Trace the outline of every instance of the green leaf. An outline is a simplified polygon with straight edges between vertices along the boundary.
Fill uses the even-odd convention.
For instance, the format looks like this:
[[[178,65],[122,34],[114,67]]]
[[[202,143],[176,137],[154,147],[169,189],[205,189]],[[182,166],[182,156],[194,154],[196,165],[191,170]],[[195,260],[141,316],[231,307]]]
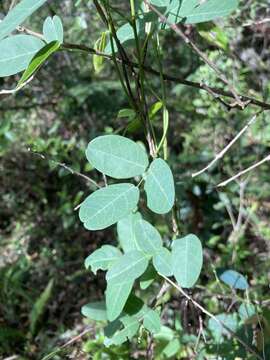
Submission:
[[[99,55],[94,54],[93,57],[93,63],[94,69],[96,74],[99,74],[103,68],[104,62],[104,57]],[[101,36],[96,42],[93,48],[99,52],[104,52],[106,44],[106,39],[107,37],[106,32],[102,32]]]
[[[167,213],[172,209],[175,199],[175,190],[173,176],[171,171],[169,167],[165,161],[159,158],[153,161],[150,166],[146,174],[146,176],[144,188],[146,192],[147,198],[147,206],[154,212],[159,214],[163,214]]]
[[[148,255],[152,256],[159,251],[162,247],[162,239],[158,231],[151,224],[144,220],[141,219],[135,222],[134,229],[136,241],[138,248]]]
[[[219,279],[232,288],[241,290],[245,290],[249,287],[248,283],[246,279],[243,275],[236,271],[228,269],[229,270],[218,269],[217,272]]]
[[[193,287],[197,280],[200,274],[202,268],[203,258],[202,248],[201,243],[197,236],[190,234],[183,238],[177,239],[173,242],[172,253],[172,263],[173,273],[177,281],[180,285],[185,288],[189,288]]]
[[[152,264],[149,264],[148,268],[146,270],[142,276],[140,278],[140,288],[143,290],[147,289],[153,282],[155,280],[156,276],[157,275],[155,270]]]
[[[103,302],[99,302],[89,303],[88,304],[83,306],[81,310],[82,315],[92,320],[99,321],[107,321],[107,314],[106,305],[104,301]]]
[[[175,0],[151,0],[151,3],[155,6],[163,8],[163,13],[167,18],[169,23],[177,24],[178,23],[191,23],[189,24],[204,22],[213,20],[216,18],[223,17],[228,15],[237,8],[238,4],[238,0],[228,0],[224,1],[216,0],[210,0],[202,2],[199,0],[181,0],[183,1]],[[169,26],[163,26],[167,28]]]
[[[25,70],[33,57],[44,45],[44,42],[37,38],[33,36],[29,35],[14,35],[0,41],[0,77],[8,76],[13,75],[22,71]]]
[[[134,229],[135,222],[140,219],[141,219],[141,214],[137,212],[138,213],[128,215],[128,216],[120,220],[117,224],[117,231],[119,242],[121,246],[125,253],[126,253],[133,250],[138,250],[138,248],[136,242],[135,234]]]
[[[175,355],[179,352],[181,348],[181,344],[178,338],[176,338],[171,341],[164,347],[162,352],[165,356],[167,358],[174,358]]]
[[[220,341],[224,334],[226,336],[230,335],[228,331],[219,323],[213,319],[212,318],[209,320],[208,327],[217,342],[221,342]],[[216,318],[226,325],[229,329],[234,332],[237,331],[238,323],[239,323],[236,312],[232,314],[227,314],[226,313],[222,314],[216,315]]]
[[[238,312],[240,316],[241,320],[245,321],[250,318],[254,315],[256,314],[256,309],[254,305],[252,304],[250,304],[242,303],[239,308],[238,311]]]
[[[85,228],[89,230],[99,230],[110,226],[126,216],[136,208],[139,198],[139,192],[138,188],[131,184],[125,183],[112,185],[98,190],[87,197],[81,205],[79,213],[80,220],[84,223]]]
[[[157,311],[155,311],[151,309],[149,309],[144,316],[143,323],[144,327],[150,332],[154,334],[159,332],[161,329],[161,323],[160,316]]]
[[[63,25],[61,20],[59,16],[54,16],[53,18],[51,17],[47,17],[43,25],[43,35],[45,39],[46,42],[49,43],[53,41],[58,41],[59,43],[63,43],[63,36],[64,38],[63,29]]]
[[[127,281],[120,283],[116,284],[113,282],[107,282],[107,286],[105,294],[106,301],[107,315],[109,321],[112,321],[116,319],[121,313],[124,307],[132,289],[134,281]]]
[[[129,108],[123,108],[125,109],[121,109],[118,113],[117,117],[120,118],[132,118],[136,116],[136,114],[134,110]]]
[[[90,142],[86,151],[86,157],[92,166],[104,174],[117,179],[124,179],[142,175],[148,166],[148,161],[147,154],[141,146],[129,139],[118,135],[104,135],[96,138]]]
[[[148,260],[142,252],[137,250],[128,253],[120,257],[112,266],[106,274],[106,278],[107,282],[116,284],[128,282],[136,279],[144,273],[148,265]]]
[[[31,333],[33,336],[35,335],[37,330],[37,326],[40,320],[45,311],[48,302],[52,294],[53,286],[53,279],[51,279],[48,283],[46,287],[34,304],[33,308],[30,314],[30,329]]]
[[[111,265],[120,257],[122,256],[122,253],[116,247],[109,245],[105,245],[95,251],[85,259],[85,266],[87,269],[91,267],[92,272],[96,275],[97,270],[108,270]]]
[[[172,256],[171,252],[167,249],[163,247],[154,255],[153,260],[153,264],[157,272],[165,276],[170,276],[173,274],[172,267]]]
[[[124,328],[115,333],[112,338],[106,338],[104,342],[105,346],[117,345],[121,345],[123,343],[128,340],[131,340],[132,338],[137,332],[139,328],[140,324],[138,320],[134,317],[127,315],[120,319],[120,320],[124,326]]]
[[[155,103],[150,107],[149,112],[149,117],[151,121],[163,106],[163,103],[160,101]]]
[[[46,45],[40,50],[38,52],[33,58],[25,71],[22,76],[17,86],[19,86],[18,87],[29,79],[43,64],[49,57],[59,49],[60,45],[60,43],[56,41]]]
[[[7,36],[8,35],[14,30],[22,23],[35,11],[42,5],[47,1],[45,0],[22,0],[21,2],[12,9],[0,23],[0,40]]]

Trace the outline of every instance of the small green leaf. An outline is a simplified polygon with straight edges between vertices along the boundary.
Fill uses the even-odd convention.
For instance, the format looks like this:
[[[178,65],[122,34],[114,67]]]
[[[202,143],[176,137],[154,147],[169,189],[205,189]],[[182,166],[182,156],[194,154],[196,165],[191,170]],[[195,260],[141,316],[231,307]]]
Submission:
[[[173,176],[171,171],[169,167],[165,161],[161,159],[155,159],[151,164],[146,174],[146,176],[144,188],[146,192],[147,198],[147,206],[154,212],[159,214],[163,214],[167,213],[172,209],[175,199],[175,190]]]
[[[141,251],[134,250],[134,251],[128,253],[120,257],[112,266],[109,270],[106,275],[106,279],[110,284],[114,283],[115,284],[124,283],[128,281],[133,281],[144,273],[148,265],[148,260],[145,256]]]
[[[46,45],[40,50],[38,52],[31,61],[27,68],[23,74],[17,86],[19,87],[21,85],[29,79],[44,63],[49,57],[59,49],[60,45],[60,43],[56,41]]]
[[[226,336],[230,335],[228,331],[219,323],[213,319],[212,318],[209,320],[208,327],[217,342],[219,343],[224,334]],[[239,320],[238,322],[237,314],[235,313],[231,314],[227,314],[226,313],[222,314],[216,315],[216,318],[223,323],[230,329],[234,332],[237,331]]]
[[[107,321],[107,313],[106,306],[105,302],[95,302],[93,303],[89,303],[83,306],[81,310],[82,315],[92,320],[99,321]]]
[[[45,39],[46,42],[49,43],[54,41],[58,41],[59,43],[63,43],[63,36],[64,38],[63,29],[63,25],[61,20],[59,16],[54,16],[53,18],[51,17],[47,17],[43,25],[43,35]]]
[[[159,101],[159,102],[154,103],[150,108],[149,111],[149,117],[151,121],[163,106],[163,103]]]
[[[128,215],[128,216],[120,220],[117,224],[117,231],[119,242],[121,246],[125,253],[126,253],[133,250],[138,250],[138,245],[137,247],[134,229],[135,222],[140,219],[141,219],[141,214],[137,212],[138,213]]]
[[[87,269],[91,267],[92,272],[96,275],[97,270],[108,270],[111,265],[120,257],[122,256],[122,253],[116,247],[109,245],[105,245],[95,251],[85,259],[85,266]]]
[[[202,246],[200,241],[196,235],[190,234],[183,238],[174,240],[172,250],[172,265],[173,273],[177,281],[181,286],[185,288],[192,288],[197,281],[201,271],[203,260]]]
[[[117,284],[113,282],[107,282],[107,286],[105,294],[106,301],[107,315],[109,321],[112,321],[116,319],[121,313],[124,308],[124,307],[132,289],[134,281],[129,281],[126,278],[126,282],[118,283]]]
[[[131,340],[132,338],[137,332],[139,328],[140,324],[136,317],[132,317],[127,315],[120,319],[120,320],[124,326],[124,328],[115,333],[112,338],[106,338],[104,342],[105,346],[117,345],[121,345],[123,343],[128,340]]]
[[[129,108],[124,108],[126,109],[121,109],[118,113],[117,117],[120,118],[132,118],[137,115],[136,114],[134,110]]]
[[[252,304],[250,304],[242,303],[239,308],[238,312],[240,316],[241,320],[245,321],[250,318],[254,315],[256,314],[256,309],[254,305]]]
[[[120,184],[111,185],[96,191],[85,199],[80,208],[79,215],[80,219],[84,224],[85,228],[89,230],[99,230],[110,226],[126,216],[136,208],[139,198],[139,192],[138,188],[131,184],[125,183]]]
[[[47,1],[48,0],[23,0],[11,10],[0,23],[0,40],[7,36],[21,24],[35,11]]]
[[[99,74],[103,68],[104,62],[104,57],[96,54],[94,54],[93,57],[93,63],[94,69],[96,74]],[[104,52],[106,44],[106,39],[107,37],[106,32],[102,32],[101,36],[96,42],[94,48],[96,50],[99,52]]]
[[[232,288],[241,290],[245,290],[249,287],[248,283],[246,279],[243,275],[236,271],[228,269],[229,270],[218,269],[217,272],[219,279]]]
[[[172,267],[172,255],[169,250],[163,247],[154,255],[153,260],[153,264],[157,272],[165,276],[170,276],[173,274]]]
[[[13,75],[22,71],[25,70],[33,57],[44,45],[44,42],[37,38],[33,36],[29,35],[14,35],[0,41],[0,77],[8,76]]]
[[[154,334],[159,332],[161,329],[161,323],[160,316],[157,311],[155,311],[151,309],[149,309],[144,316],[143,323],[144,327],[150,332]]]
[[[45,309],[50,298],[52,294],[53,286],[53,280],[51,279],[48,283],[46,287],[40,295],[39,297],[34,304],[33,308],[30,314],[30,330],[32,335],[36,334],[38,324],[41,319],[41,318],[45,311]]]
[[[134,224],[134,229],[136,241],[138,248],[148,255],[152,256],[159,251],[162,247],[162,239],[159,233],[156,229],[156,228],[146,221],[141,219],[141,220],[136,221],[135,226]]]
[[[96,138],[90,142],[86,151],[86,156],[91,165],[98,170],[106,175],[110,176],[117,179],[124,179],[142,175],[148,166],[148,159],[146,153],[142,147],[131,140],[122,136],[116,135],[104,135]]]

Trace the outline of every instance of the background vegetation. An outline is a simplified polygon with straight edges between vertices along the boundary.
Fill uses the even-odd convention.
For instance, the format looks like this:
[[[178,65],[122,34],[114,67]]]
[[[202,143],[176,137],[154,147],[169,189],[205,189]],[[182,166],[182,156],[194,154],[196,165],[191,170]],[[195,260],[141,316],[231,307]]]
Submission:
[[[92,183],[75,172],[86,174],[102,184],[103,180],[86,162],[84,152],[89,140],[101,134],[115,132],[122,134],[127,131],[134,140],[141,139],[140,129],[128,129],[129,119],[118,116],[118,110],[129,106],[110,61],[106,61],[100,74],[94,70],[92,55],[63,51],[57,53],[37,75],[31,84],[15,95],[1,96],[0,117],[0,355],[3,359],[14,355],[14,359],[40,359],[66,344],[61,353],[54,355],[54,359],[114,359],[146,358],[151,351],[146,347],[150,340],[144,337],[119,347],[104,348],[102,330],[90,323],[91,330],[76,340],[76,336],[89,328],[89,322],[82,317],[80,310],[85,303],[101,299],[106,285],[102,275],[95,276],[84,269],[83,263],[86,256],[103,243],[114,243],[114,229],[92,233],[85,231],[74,209],[93,188]],[[223,149],[261,108],[249,105],[242,111],[227,108],[204,91],[167,81],[167,87],[171,126],[168,138],[170,164],[174,171],[177,194],[180,202],[181,233],[198,233],[204,248],[204,267],[199,283],[191,292],[194,298],[215,314],[231,314],[229,320],[232,324],[239,315],[239,307],[244,299],[249,299],[256,311],[248,326],[237,330],[248,333],[241,334],[261,351],[265,359],[269,358],[270,319],[269,302],[270,231],[269,227],[270,201],[269,162],[264,164],[248,175],[218,189],[217,184],[269,155],[270,139],[269,111],[260,112],[250,128],[217,164],[200,176],[192,178],[191,174],[206,166],[218,152]],[[238,11],[228,18],[217,22],[213,38],[205,25],[187,26],[185,30],[233,82],[240,93],[269,101],[270,37],[269,0],[241,1]],[[170,302],[165,306],[163,323],[166,327],[155,341],[156,348],[162,348],[159,358],[204,359],[204,349],[216,359],[251,358],[233,340],[215,341],[216,329],[212,331],[208,319],[172,289],[169,294]],[[87,45],[93,47],[103,28],[92,2],[66,0],[59,3],[50,1],[31,18],[31,28],[39,32],[46,16],[57,14],[63,19],[66,42]],[[219,87],[223,86],[213,73],[171,30],[161,36],[165,73]],[[233,269],[245,275],[251,288],[246,292],[232,290],[217,279],[217,270],[222,267]],[[155,93],[160,91],[159,78],[149,74],[146,78]],[[172,224],[152,218],[164,237]],[[13,88],[19,77],[0,79],[1,88]],[[162,133],[161,113],[157,112],[152,118],[156,131]],[[128,3],[116,0],[114,6],[124,12],[128,10]],[[5,15],[10,4],[6,0],[0,4],[0,11]],[[147,63],[151,65],[155,55],[153,49],[149,49]],[[149,99],[149,104],[154,104],[154,97]],[[158,289],[152,289],[154,297]]]

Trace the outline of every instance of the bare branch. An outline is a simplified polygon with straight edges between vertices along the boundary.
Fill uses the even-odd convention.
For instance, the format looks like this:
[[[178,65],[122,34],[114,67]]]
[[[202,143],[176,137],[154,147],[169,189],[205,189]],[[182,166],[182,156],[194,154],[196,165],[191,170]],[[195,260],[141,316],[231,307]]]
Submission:
[[[180,27],[175,24],[170,23],[166,17],[147,0],[144,0],[144,3],[149,6],[150,9],[158,15],[161,21],[162,22],[166,24],[176,33],[181,37],[183,41],[193,49],[197,54],[210,68],[214,70],[214,71],[223,83],[228,86],[229,89],[236,101],[241,108],[244,108],[245,106],[237,92],[226,77],[220,70],[216,65],[216,64],[209,59],[198,47],[193,40],[189,37],[182,31]]]
[[[182,77],[173,76],[168,74],[162,73],[164,80],[178,83],[187,86],[196,88],[207,92],[217,100],[224,103],[223,104],[226,108],[231,109],[239,106],[238,103],[228,104],[224,102],[220,97],[223,96],[229,98],[234,98],[231,92],[218,88],[209,86],[204,83],[200,82],[201,83],[188,80]],[[85,45],[77,44],[64,43],[62,46],[63,49],[74,51],[72,50],[76,50],[86,52],[93,55],[101,56],[110,60],[113,60],[111,55],[98,51]],[[239,95],[243,104],[245,108],[250,105],[254,105],[266,110],[270,110],[270,104],[264,102],[248,96]],[[143,69],[147,72],[159,77],[160,77],[160,72],[146,65],[143,65]],[[125,65],[131,66],[135,68],[139,68],[139,64],[131,61]],[[117,62],[122,62],[123,60],[119,58],[116,58]],[[243,110],[242,105],[240,108]]]
[[[34,151],[33,151],[29,148],[28,147],[28,152],[29,152],[34,155],[35,155],[44,160],[46,160],[53,163],[58,166],[63,168],[67,171],[72,174],[80,177],[94,185],[97,188],[101,188],[101,186],[95,181],[89,177],[75,170],[68,166],[64,163],[59,162],[54,160],[54,159],[49,158],[49,157]]]
[[[238,341],[241,345],[245,347],[246,350],[252,354],[258,359],[263,360],[263,358],[251,347],[238,336],[235,332],[231,330],[231,328],[227,326],[224,322],[219,319],[213,314],[211,313],[207,310],[184,291],[180,286],[176,284],[171,280],[167,277],[159,273],[160,276],[162,277],[170,284],[176,289],[187,299],[197,308],[201,310],[203,313],[211,318],[216,322]]]
[[[244,128],[241,129],[241,130],[225,148],[217,154],[213,160],[205,167],[201,170],[197,172],[192,174],[192,176],[193,178],[203,173],[213,166],[217,161],[221,159],[234,144],[243,134],[255,121],[257,118],[258,114],[255,114],[249,121]]]
[[[242,171],[241,171],[232,177],[227,180],[222,182],[223,183],[218,184],[217,187],[223,187],[227,185],[229,183],[237,179],[241,176],[246,174],[247,173],[251,171],[268,161],[270,161],[270,153],[269,155],[265,157],[265,158],[258,162],[254,164],[248,168]]]

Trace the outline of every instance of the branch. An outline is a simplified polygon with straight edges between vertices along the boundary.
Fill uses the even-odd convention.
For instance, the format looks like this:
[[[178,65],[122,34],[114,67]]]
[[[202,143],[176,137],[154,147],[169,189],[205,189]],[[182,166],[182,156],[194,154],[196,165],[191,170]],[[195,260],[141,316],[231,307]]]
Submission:
[[[223,187],[225,186],[232,181],[236,180],[236,179],[245,174],[249,172],[263,164],[268,161],[270,161],[270,153],[269,155],[265,157],[265,158],[258,162],[254,164],[248,168],[242,171],[241,171],[232,177],[227,180],[222,182],[223,183],[218,184],[217,187]]]
[[[251,119],[246,125],[233,139],[222,151],[218,153],[214,159],[205,167],[201,170],[197,172],[192,174],[192,176],[193,178],[199,175],[200,175],[206,171],[211,167],[226,154],[226,153],[234,144],[242,135],[255,121],[257,118],[258,113],[251,118]]]
[[[254,355],[257,359],[264,360],[256,351],[245,342],[233,331],[222,321],[218,319],[215,315],[211,313],[207,310],[190,296],[179,286],[167,277],[159,273],[160,276],[162,277],[170,284],[176,289],[186,298],[197,308],[201,310],[203,313],[211,318],[216,322],[223,328],[232,336],[243,346],[244,346],[247,351]]]
[[[236,101],[240,108],[244,108],[245,106],[237,92],[226,77],[214,63],[203,53],[193,41],[190,37],[189,37],[175,24],[170,23],[167,18],[154,7],[148,0],[144,0],[144,2],[152,11],[156,13],[161,21],[162,22],[166,24],[176,33],[181,37],[184,42],[192,48],[194,52],[196,52],[199,57],[212,69],[214,70],[214,71],[223,83],[228,86],[229,89]]]
[[[188,80],[184,78],[162,73],[164,80],[178,83],[187,86],[199,89],[207,92],[216,99],[222,100],[221,97],[222,96],[229,98],[234,98],[234,96],[228,91],[219,88],[207,86],[203,83],[196,82]],[[78,44],[65,43],[62,45],[62,49],[69,50],[76,50],[85,52],[94,55],[101,56],[112,61],[113,59],[111,55],[96,50],[90,47],[84,45]],[[266,110],[270,110],[270,104],[254,98],[246,96],[240,94],[239,96],[241,100],[245,107],[250,105],[254,105]],[[147,72],[159,77],[161,76],[160,72],[146,65],[143,65],[143,69]],[[135,68],[139,68],[139,64],[131,61],[125,64],[131,66]],[[239,107],[238,103],[231,104],[226,104],[226,107],[232,108]],[[117,57],[116,60],[121,63],[123,60]],[[243,110],[243,107],[240,108]]]
[[[29,148],[28,147],[28,152],[29,152],[34,155],[35,155],[44,160],[48,160],[48,161],[53,163],[58,166],[63,168],[67,171],[72,174],[80,177],[94,185],[97,188],[101,188],[101,186],[95,181],[89,177],[75,170],[68,166],[64,163],[59,162],[44,155],[33,151]]]

